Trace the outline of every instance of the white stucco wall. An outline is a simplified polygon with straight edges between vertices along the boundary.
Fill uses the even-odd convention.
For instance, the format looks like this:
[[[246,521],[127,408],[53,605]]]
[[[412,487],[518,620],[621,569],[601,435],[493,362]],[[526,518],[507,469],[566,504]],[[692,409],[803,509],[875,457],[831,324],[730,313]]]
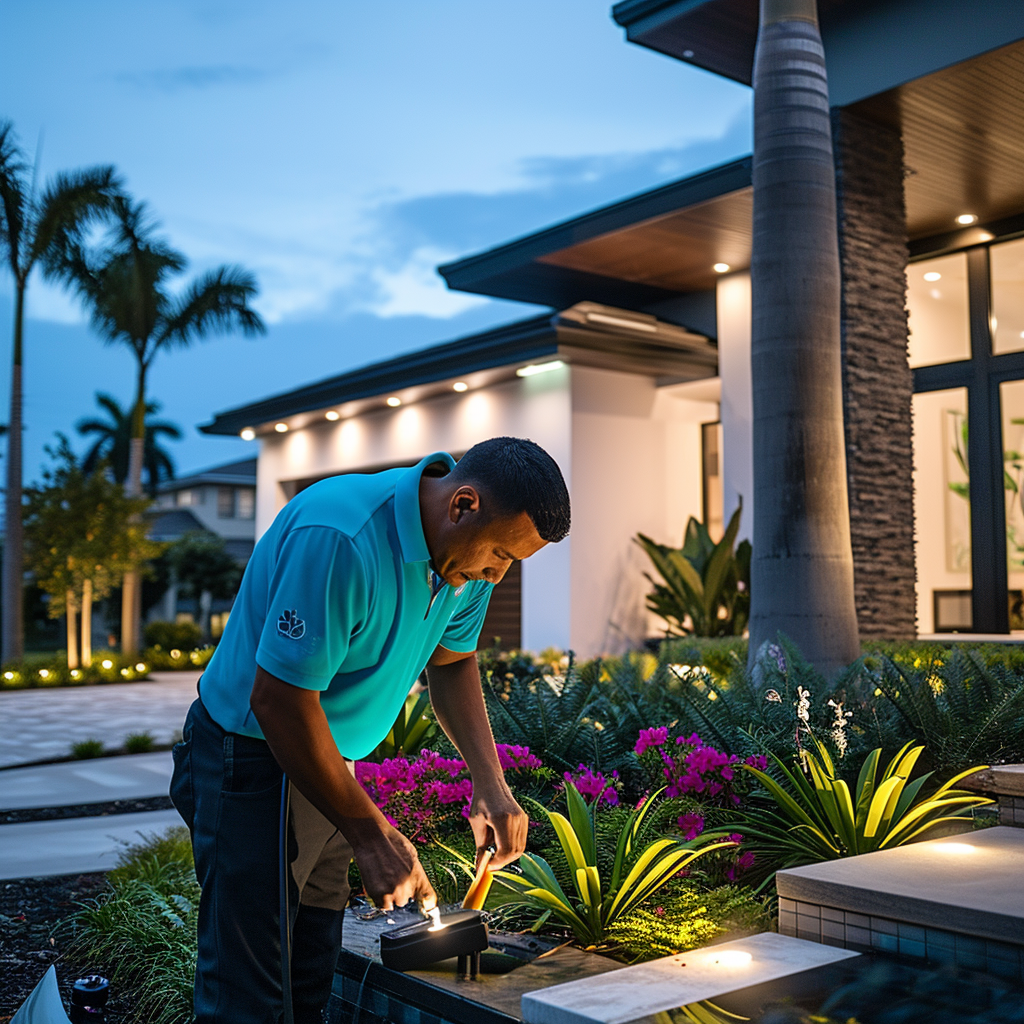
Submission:
[[[616,653],[637,645],[648,635],[659,632],[659,620],[647,616],[644,597],[650,586],[643,574],[650,562],[632,538],[640,531],[662,542],[679,544],[688,515],[701,516],[701,468],[700,423],[717,420],[718,404],[677,398],[669,389],[658,389],[651,378],[578,366],[572,368],[572,439],[573,455],[571,489],[573,503],[571,640],[573,649],[584,658],[600,653]]]
[[[723,457],[722,466],[725,522],[729,520],[742,498],[743,512],[739,537],[751,539],[753,535],[754,509],[752,442],[751,319],[750,278],[748,271],[724,276],[717,283],[717,302],[719,369],[721,380],[721,418],[723,434]]]
[[[383,409],[361,416],[262,438],[258,467],[256,537],[262,535],[287,499],[286,482],[421,458],[424,454],[438,450],[462,452],[483,439],[504,434],[531,438],[547,450],[558,463],[568,482],[573,474],[570,431],[569,367],[563,369],[394,409]],[[556,545],[549,545],[523,564],[523,647],[538,651],[548,646],[567,647],[570,642],[570,595],[571,549],[573,536]]]

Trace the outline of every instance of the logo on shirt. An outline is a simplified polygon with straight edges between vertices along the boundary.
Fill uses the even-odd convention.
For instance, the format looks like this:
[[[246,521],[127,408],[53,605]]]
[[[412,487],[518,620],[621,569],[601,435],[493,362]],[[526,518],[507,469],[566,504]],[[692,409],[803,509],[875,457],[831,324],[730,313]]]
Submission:
[[[295,609],[283,611],[278,619],[277,628],[279,635],[295,640],[301,639],[305,632],[305,621],[298,617]]]

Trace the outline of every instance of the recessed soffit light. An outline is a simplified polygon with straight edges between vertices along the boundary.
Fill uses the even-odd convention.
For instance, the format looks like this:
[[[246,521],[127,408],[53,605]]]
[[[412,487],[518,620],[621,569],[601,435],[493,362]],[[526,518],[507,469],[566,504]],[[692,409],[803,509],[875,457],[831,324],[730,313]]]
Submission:
[[[279,433],[283,433],[289,431],[289,426],[283,422],[279,422],[275,424],[274,430]]]

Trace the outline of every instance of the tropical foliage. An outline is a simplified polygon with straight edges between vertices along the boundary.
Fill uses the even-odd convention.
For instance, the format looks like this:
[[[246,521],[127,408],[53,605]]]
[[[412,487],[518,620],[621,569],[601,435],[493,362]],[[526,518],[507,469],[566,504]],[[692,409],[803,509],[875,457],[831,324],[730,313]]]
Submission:
[[[407,698],[387,736],[378,746],[369,760],[379,762],[399,756],[414,756],[437,735],[439,727],[429,712],[430,706],[429,694],[425,692],[418,693],[412,692]]]
[[[110,394],[97,393],[96,402],[107,415],[106,419],[85,417],[76,424],[76,431],[84,437],[95,436],[94,440],[82,460],[83,470],[87,473],[93,472],[101,462],[106,463],[115,481],[123,485],[128,478],[130,445],[132,426],[132,410],[123,408]],[[152,419],[161,409],[159,402],[147,402],[145,409],[145,433],[143,451],[143,467],[146,473],[146,492],[152,497],[156,497],[157,487],[162,481],[174,479],[175,468],[172,456],[160,443],[160,437],[178,441],[183,436],[180,427],[168,421]]]
[[[993,802],[977,793],[956,789],[956,783],[981,768],[970,768],[926,793],[932,773],[926,773],[911,781],[911,776],[924,748],[907,743],[889,762],[879,777],[881,750],[876,748],[863,762],[854,790],[838,776],[826,746],[812,736],[813,751],[805,746],[799,764],[792,768],[773,755],[773,772],[753,766],[745,767],[766,789],[775,805],[766,810],[753,807],[737,811],[736,822],[756,850],[765,852],[778,866],[787,867],[872,852],[924,839],[941,826],[960,822],[970,827],[970,811]]]
[[[741,506],[734,513],[721,540],[717,544],[712,541],[706,526],[690,516],[685,532],[683,547],[675,548],[660,544],[644,534],[637,534],[637,543],[645,550],[663,581],[659,582],[646,573],[654,589],[647,599],[648,608],[666,620],[669,633],[705,636],[742,635],[749,619],[751,546],[745,539],[734,550],[742,510]]]
[[[546,919],[552,917],[571,930],[576,940],[585,945],[604,945],[614,924],[650,898],[676,874],[707,853],[734,845],[728,841],[715,841],[717,837],[705,836],[699,845],[676,838],[661,838],[641,846],[637,840],[645,819],[656,804],[659,793],[651,796],[642,807],[635,809],[620,834],[608,872],[599,871],[595,817],[598,812],[596,802],[588,806],[572,782],[565,785],[568,817],[545,807],[541,809],[556,834],[572,879],[572,895],[567,895],[547,860],[538,855],[524,854],[520,861],[521,874],[503,870],[494,872],[496,878],[517,893],[517,904]]]
[[[228,551],[223,538],[210,531],[189,531],[167,549],[167,562],[182,599],[192,599],[194,606],[194,616],[204,636],[209,632],[201,601],[203,593],[209,593],[212,598],[229,598],[234,596],[242,575],[242,567]]]
[[[14,284],[14,315],[5,494],[5,548],[2,583],[2,638],[0,656],[3,660],[19,659],[23,655],[22,466],[23,423],[22,406],[25,296],[33,270],[38,268],[46,280],[67,282],[65,255],[70,248],[79,242],[90,227],[105,215],[120,183],[111,166],[56,174],[41,191],[36,188],[36,169],[25,160],[10,120],[0,120],[0,251],[4,256]]]

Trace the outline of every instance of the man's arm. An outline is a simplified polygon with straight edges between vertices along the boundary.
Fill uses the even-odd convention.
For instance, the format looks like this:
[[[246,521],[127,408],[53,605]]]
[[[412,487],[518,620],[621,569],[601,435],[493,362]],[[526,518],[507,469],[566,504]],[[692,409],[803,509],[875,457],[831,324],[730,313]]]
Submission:
[[[513,861],[525,851],[528,825],[528,818],[514,798],[505,780],[498,758],[484,702],[475,654],[462,654],[438,646],[428,665],[429,695],[439,724],[458,749],[466,762],[473,780],[473,797],[470,820],[476,843],[478,860],[485,849],[494,842],[497,850],[490,864],[496,869]]]
[[[364,886],[377,905],[387,910],[413,899],[421,900],[425,910],[436,905],[436,896],[409,841],[390,825],[347,767],[336,746],[320,703],[320,692],[290,685],[258,667],[249,703],[276,760],[292,782],[341,832],[354,849]]]

